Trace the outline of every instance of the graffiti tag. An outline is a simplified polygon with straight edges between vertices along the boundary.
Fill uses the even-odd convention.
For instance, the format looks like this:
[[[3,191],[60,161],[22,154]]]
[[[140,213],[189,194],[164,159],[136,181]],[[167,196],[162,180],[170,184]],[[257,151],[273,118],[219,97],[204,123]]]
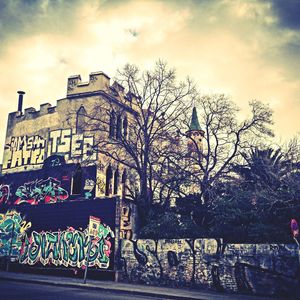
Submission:
[[[25,233],[31,226],[31,222],[27,222],[22,218],[20,214],[14,210],[6,212],[5,214],[0,214],[0,256],[5,256],[9,255],[9,253],[13,256],[18,256],[21,248],[22,243],[21,240]]]
[[[40,232],[40,233],[33,231],[29,239],[26,235],[26,237],[21,250],[19,259],[20,263],[25,264],[33,265],[39,262],[44,265],[51,264],[51,263],[56,266],[75,267],[80,268],[86,264],[86,259],[89,241],[88,230],[80,231],[70,227],[67,231],[47,232]],[[100,224],[97,236],[93,239],[90,250],[89,257],[89,266],[104,269],[109,268],[111,249],[111,243],[110,238],[114,238],[114,234],[110,227],[103,224]]]
[[[33,205],[41,203],[54,203],[66,200],[69,196],[67,191],[60,186],[60,181],[54,178],[50,177],[45,180],[36,180],[25,184],[19,187],[15,193],[18,198],[14,204],[18,205],[23,203],[27,203]]]

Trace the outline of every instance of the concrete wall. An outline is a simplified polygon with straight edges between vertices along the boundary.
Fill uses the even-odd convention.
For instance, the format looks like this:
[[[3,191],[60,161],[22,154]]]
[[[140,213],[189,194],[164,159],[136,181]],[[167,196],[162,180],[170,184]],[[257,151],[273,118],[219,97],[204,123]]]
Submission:
[[[187,286],[194,287],[209,288],[231,292],[253,293],[263,295],[274,295],[281,296],[285,299],[292,299],[300,296],[299,281],[299,271],[298,252],[295,245],[277,244],[230,244],[222,245],[220,241],[213,239],[176,239],[172,240],[122,240],[121,249],[120,269],[122,270],[122,280],[131,282],[158,285],[162,285],[183,287]]]

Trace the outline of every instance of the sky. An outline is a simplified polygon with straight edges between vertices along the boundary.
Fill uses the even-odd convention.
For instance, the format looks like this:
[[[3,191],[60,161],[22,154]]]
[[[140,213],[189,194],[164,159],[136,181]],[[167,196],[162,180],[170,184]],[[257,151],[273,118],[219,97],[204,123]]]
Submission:
[[[112,0],[108,1],[100,0],[0,0],[0,162],[3,151],[8,113],[17,110],[18,90],[25,90],[24,107],[34,107],[38,110],[40,104],[48,102],[56,106],[56,100],[66,97],[67,78],[72,75],[80,74],[83,81],[87,81],[90,72],[102,71],[113,78],[117,69],[128,63],[136,64],[141,69],[151,68],[158,59],[166,60],[170,67],[176,67],[178,78],[192,77],[197,84],[201,93],[226,93],[247,114],[246,108],[249,101],[256,99],[270,105],[274,112],[274,131],[277,140],[286,141],[299,133],[300,113],[300,0],[206,0],[158,1],[142,0],[138,1]]]

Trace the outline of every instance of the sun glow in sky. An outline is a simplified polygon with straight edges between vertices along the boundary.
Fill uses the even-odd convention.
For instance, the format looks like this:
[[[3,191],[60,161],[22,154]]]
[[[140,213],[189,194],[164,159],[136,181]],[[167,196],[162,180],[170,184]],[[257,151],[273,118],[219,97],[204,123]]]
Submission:
[[[142,69],[151,67],[159,59],[166,60],[171,67],[175,67],[179,78],[190,76],[198,85],[201,93],[221,92],[229,95],[241,108],[245,108],[250,100],[257,99],[269,104],[274,111],[274,130],[277,140],[288,140],[300,131],[300,1],[291,0],[287,1],[271,0],[262,1],[248,0],[149,1],[53,0],[0,0],[0,108],[1,112],[0,127],[0,157],[2,158],[8,113],[17,110],[17,90],[23,90],[27,93],[24,98],[24,107],[34,107],[38,110],[40,104],[48,102],[55,106],[57,100],[66,97],[67,78],[72,75],[81,74],[83,81],[87,80],[89,72],[102,71],[113,77],[117,68],[121,68],[126,63],[135,63]]]

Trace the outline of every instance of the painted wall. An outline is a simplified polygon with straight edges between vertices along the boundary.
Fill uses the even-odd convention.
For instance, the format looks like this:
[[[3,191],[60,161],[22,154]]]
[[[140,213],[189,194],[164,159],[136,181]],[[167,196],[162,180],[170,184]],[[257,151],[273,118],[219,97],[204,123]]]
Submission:
[[[210,288],[232,292],[252,293],[264,295],[274,295],[281,296],[285,299],[292,299],[296,296],[300,298],[299,265],[297,248],[293,245],[275,244],[229,244],[223,245],[215,239],[175,239],[173,240],[122,240],[120,267],[122,271],[124,281],[147,284],[185,287],[185,286]]]
[[[7,256],[10,252],[18,261],[22,265],[55,267],[78,268],[83,268],[86,263],[86,258],[89,242],[88,229],[89,216],[94,216],[100,218],[101,222],[97,234],[92,240],[89,261],[89,266],[99,269],[114,269],[114,263],[115,236],[116,218],[116,201],[109,199],[96,199],[98,200],[66,203],[57,203],[52,205],[20,206],[15,209],[6,211],[3,207],[0,210],[0,256]],[[16,223],[13,229],[13,223]]]
[[[82,161],[95,161],[97,157],[96,153],[91,150],[94,144],[94,137],[75,133],[75,129],[67,128],[65,129],[60,129],[48,131],[46,130],[40,133],[40,135],[35,134],[31,135],[14,136],[8,137],[5,145],[3,161],[3,172],[6,172],[30,170],[37,168],[42,165],[44,160],[49,156],[57,154],[63,155],[67,162],[72,162],[76,159]]]
[[[44,166],[42,169],[24,172],[9,174],[1,177],[0,182],[0,205],[13,205],[28,204],[33,205],[46,203],[46,204],[73,200],[80,197],[84,197],[86,199],[91,199],[95,197],[96,181],[96,166],[81,167],[81,183],[82,189],[80,194],[73,195],[73,191],[72,180],[78,166],[77,164],[66,164],[60,160],[59,156],[52,156],[44,162]]]

